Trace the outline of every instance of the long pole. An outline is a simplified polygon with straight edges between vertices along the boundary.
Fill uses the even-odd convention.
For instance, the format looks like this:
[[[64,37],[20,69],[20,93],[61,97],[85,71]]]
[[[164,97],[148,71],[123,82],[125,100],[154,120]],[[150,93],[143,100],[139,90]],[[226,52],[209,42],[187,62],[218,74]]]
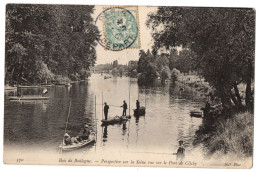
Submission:
[[[64,135],[66,133],[68,122],[70,114],[71,103],[71,99],[70,98],[70,102],[69,109],[67,119],[65,128],[65,132]]]
[[[103,116],[103,90],[102,93],[102,119],[104,119]]]
[[[96,142],[97,140],[97,123],[96,110],[96,94],[95,96],[95,114],[96,126]]]
[[[129,117],[130,115],[130,82],[129,84]]]
[[[67,131],[68,122],[70,114],[71,102],[71,98],[70,100],[69,109],[66,122],[64,134],[64,136]],[[62,153],[62,147],[60,150],[60,153]],[[64,138],[65,138],[63,135],[63,141],[64,143]]]
[[[146,107],[146,89],[145,91],[145,109]]]

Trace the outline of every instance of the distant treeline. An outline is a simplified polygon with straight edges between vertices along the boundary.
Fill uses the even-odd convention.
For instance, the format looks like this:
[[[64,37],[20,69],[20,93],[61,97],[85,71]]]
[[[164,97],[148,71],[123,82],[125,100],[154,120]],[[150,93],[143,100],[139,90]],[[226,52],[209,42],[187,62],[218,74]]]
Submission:
[[[90,75],[89,70],[94,64],[96,60],[96,52],[95,48],[96,44],[95,40],[98,38],[99,33],[97,28],[93,23],[92,15],[94,6],[56,5],[39,5],[17,4],[8,4],[6,8],[6,30],[5,63],[5,81],[11,83],[16,82],[19,84],[34,84],[55,81],[62,82],[66,80],[78,80],[85,79]]]
[[[175,82],[178,74],[178,72],[187,73],[194,71],[196,71],[194,64],[195,53],[187,49],[184,49],[179,52],[174,48],[169,51],[169,53],[163,53],[159,54],[155,53],[151,53],[149,49],[148,49],[146,53],[144,50],[140,50],[139,55],[140,57],[138,62],[137,71],[139,74],[138,81],[142,84],[150,84],[154,79],[159,78],[160,78],[162,82],[163,82],[168,79],[172,78]]]
[[[133,68],[133,64],[137,64],[137,61],[129,61],[129,63],[125,65],[120,64],[119,65],[117,60],[115,60],[111,63],[103,64],[96,65],[94,69],[100,72],[113,74],[111,75],[116,76],[120,76],[127,75],[125,76],[136,77],[137,75],[137,71],[134,75],[132,69]]]

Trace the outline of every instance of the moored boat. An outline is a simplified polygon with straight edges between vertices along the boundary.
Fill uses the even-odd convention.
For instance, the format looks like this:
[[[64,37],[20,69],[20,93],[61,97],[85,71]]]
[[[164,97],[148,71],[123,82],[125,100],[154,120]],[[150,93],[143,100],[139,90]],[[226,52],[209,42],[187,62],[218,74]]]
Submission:
[[[203,113],[199,111],[197,111],[193,110],[195,111],[190,111],[190,115],[191,117],[195,117],[199,118],[203,117]]]
[[[103,126],[104,125],[111,125],[123,122],[124,121],[128,121],[126,120],[131,119],[131,116],[129,115],[127,116],[118,116],[111,118],[110,118],[106,120],[105,119],[101,120]]]
[[[95,142],[95,133],[93,132],[88,136],[90,137],[86,140],[82,140],[81,142],[70,144],[72,145],[65,145],[64,141],[59,147],[60,150],[65,151],[70,151],[82,148],[90,144]]]
[[[73,86],[69,83],[66,83],[65,86],[66,87],[70,87]]]
[[[7,91],[12,90],[17,90],[17,87],[9,86],[5,86],[5,88],[3,88]]]
[[[20,89],[23,88],[37,88],[42,87],[38,85],[30,86],[22,85],[24,86],[20,85],[16,88]]]
[[[31,96],[25,96],[21,97],[13,96],[8,98],[10,99],[8,100],[47,100],[50,98],[48,97]]]
[[[146,108],[145,107],[141,107],[138,109],[133,109],[134,111],[134,116],[144,116],[146,112]]]

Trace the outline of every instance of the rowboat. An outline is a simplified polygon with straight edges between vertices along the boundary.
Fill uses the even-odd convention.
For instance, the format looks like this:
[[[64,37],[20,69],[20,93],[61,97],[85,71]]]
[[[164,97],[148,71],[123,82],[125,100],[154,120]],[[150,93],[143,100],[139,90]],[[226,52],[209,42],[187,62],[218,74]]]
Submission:
[[[66,83],[65,86],[66,87],[70,87],[73,86],[69,83]]]
[[[4,87],[5,91],[13,90],[16,90],[17,88],[18,87],[6,86],[5,85],[5,89]]]
[[[9,97],[9,100],[47,100],[50,98],[48,97],[40,97],[36,96],[38,97],[34,96],[28,96],[22,97],[12,96],[14,97]]]
[[[146,108],[145,107],[141,107],[138,109],[133,109],[134,111],[134,116],[144,116],[146,112]]]
[[[193,117],[201,118],[203,116],[202,113],[203,112],[197,111],[193,110],[195,111],[190,111],[190,116]]]
[[[49,84],[42,84],[41,87],[53,87],[55,85]]]
[[[82,148],[90,144],[95,142],[95,133],[92,132],[89,136],[90,137],[86,140],[82,140],[81,142],[70,144],[72,145],[65,145],[64,141],[59,147],[60,150],[65,151],[70,151]]]
[[[110,118],[106,120],[105,119],[101,120],[103,126],[104,125],[111,125],[123,122],[124,121],[126,121],[132,117],[129,115],[127,116],[118,116],[111,118]]]
[[[16,88],[20,89],[23,88],[37,88],[41,87],[37,85],[33,86],[29,86],[23,85],[25,86],[20,85]]]

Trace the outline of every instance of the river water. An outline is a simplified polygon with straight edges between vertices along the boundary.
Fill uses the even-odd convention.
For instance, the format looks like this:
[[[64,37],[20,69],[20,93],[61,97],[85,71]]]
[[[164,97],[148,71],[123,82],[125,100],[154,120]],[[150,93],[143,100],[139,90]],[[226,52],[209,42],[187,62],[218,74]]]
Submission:
[[[203,106],[204,99],[200,94],[191,88],[186,87],[182,93],[179,92],[180,85],[175,85],[167,84],[162,87],[159,83],[149,87],[139,87],[136,81],[133,81],[126,77],[121,77],[105,79],[99,74],[93,74],[88,81],[73,83],[71,88],[60,86],[49,87],[48,92],[49,100],[39,101],[9,101],[8,97],[18,93],[14,92],[5,92],[4,115],[4,150],[18,149],[23,152],[30,150],[58,153],[58,147],[61,143],[63,138],[65,125],[69,111],[70,101],[71,103],[69,121],[67,131],[71,136],[76,136],[85,124],[89,123],[93,131],[97,132],[97,143],[73,152],[78,154],[98,151],[104,153],[114,150],[137,153],[174,153],[178,148],[178,141],[183,139],[186,153],[192,152],[194,148],[192,144],[196,131],[202,123],[202,118],[192,118],[188,115],[190,110],[198,109]],[[102,113],[102,93],[103,95],[103,101],[110,105],[109,113],[109,117],[120,116],[123,108],[117,107],[122,105],[125,99],[130,110],[130,115],[133,115],[133,110],[135,107],[135,102],[138,98],[142,106],[146,106],[146,115],[138,118],[133,117],[128,121],[120,125],[116,124],[105,127],[101,127]],[[40,93],[42,88],[36,88],[34,89],[23,89],[24,96],[29,95],[36,95]]]

